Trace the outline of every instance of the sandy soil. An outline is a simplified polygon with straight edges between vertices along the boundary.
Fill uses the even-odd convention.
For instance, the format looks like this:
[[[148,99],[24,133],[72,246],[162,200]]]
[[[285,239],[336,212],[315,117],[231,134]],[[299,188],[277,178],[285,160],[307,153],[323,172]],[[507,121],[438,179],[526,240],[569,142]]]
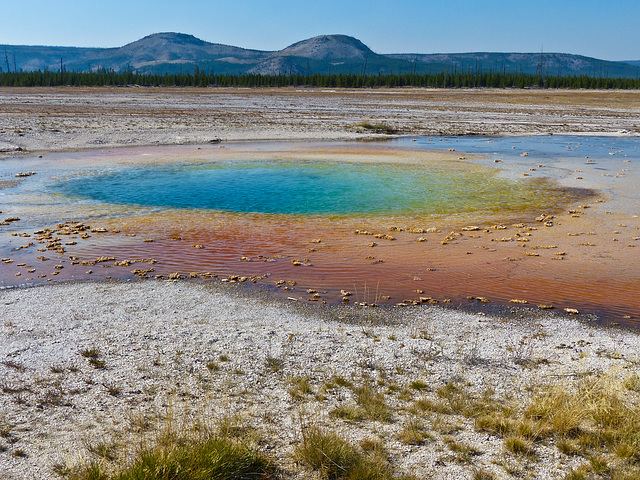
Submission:
[[[0,291],[0,477],[10,479],[52,478],[54,467],[94,458],[86,447],[105,443],[134,444],[152,428],[162,426],[169,410],[211,419],[235,414],[270,439],[267,446],[281,461],[289,478],[309,478],[309,474],[291,461],[290,452],[300,437],[301,418],[335,430],[353,442],[372,437],[382,438],[396,468],[425,478],[471,478],[479,467],[502,479],[526,474],[533,478],[561,478],[583,460],[563,454],[552,445],[536,444],[536,461],[507,453],[501,438],[474,430],[473,421],[460,416],[424,415],[433,439],[414,446],[399,441],[397,435],[413,418],[408,405],[421,397],[434,399],[438,388],[455,381],[477,395],[491,387],[495,401],[524,401],[532,394],[530,386],[601,374],[622,378],[638,370],[640,339],[636,333],[618,329],[598,329],[564,314],[512,311],[506,316],[477,315],[427,306],[362,310],[352,307],[303,307],[242,294],[242,286],[189,284],[164,280],[143,282],[68,284]],[[636,92],[459,91],[401,90],[366,91],[181,89],[0,89],[0,149],[7,155],[112,146],[200,143],[216,140],[380,138],[359,124],[380,122],[405,134],[484,134],[591,133],[623,135],[640,135],[640,94]],[[386,400],[392,410],[391,422],[337,420],[329,414],[339,404],[354,402],[350,388],[322,389],[334,375],[387,391]],[[450,448],[452,440],[478,450],[471,463],[460,462]],[[293,378],[307,376],[314,394],[294,395],[290,392]],[[409,382],[422,380],[429,388],[402,396]],[[91,365],[86,353],[93,349],[104,364]]]

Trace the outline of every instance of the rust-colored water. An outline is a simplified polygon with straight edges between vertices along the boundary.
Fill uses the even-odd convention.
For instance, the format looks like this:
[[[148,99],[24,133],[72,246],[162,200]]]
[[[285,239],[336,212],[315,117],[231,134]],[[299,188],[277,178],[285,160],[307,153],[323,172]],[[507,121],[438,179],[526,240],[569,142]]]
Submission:
[[[11,223],[12,233],[32,235],[7,237],[11,248],[3,250],[3,257],[14,261],[0,265],[0,282],[5,286],[70,279],[133,278],[132,270],[148,270],[146,277],[211,273],[218,280],[248,276],[245,284],[265,287],[280,295],[301,301],[342,302],[341,290],[350,291],[349,302],[406,303],[428,298],[457,305],[481,304],[483,297],[493,305],[507,305],[512,300],[525,301],[533,307],[542,304],[599,314],[604,322],[640,326],[640,254],[640,220],[632,214],[607,211],[609,196],[605,195],[559,205],[549,226],[535,219],[541,211],[512,212],[507,216],[425,217],[364,218],[212,213],[203,211],[169,210],[154,212],[142,209],[112,216],[102,210],[90,219],[91,205],[78,206],[77,215],[60,215],[60,221],[72,218],[108,231],[53,234],[67,244],[64,253],[46,249],[46,241],[38,243],[36,229],[55,226],[31,221],[29,229],[20,229],[20,222]],[[115,257],[116,261],[143,259],[126,266],[115,266],[113,260],[87,264],[102,256]],[[428,231],[412,234],[411,227]],[[374,233],[396,238],[375,238]],[[469,225],[479,226],[478,230],[464,229]],[[33,205],[24,211],[33,216]],[[372,235],[354,233],[366,230]]]

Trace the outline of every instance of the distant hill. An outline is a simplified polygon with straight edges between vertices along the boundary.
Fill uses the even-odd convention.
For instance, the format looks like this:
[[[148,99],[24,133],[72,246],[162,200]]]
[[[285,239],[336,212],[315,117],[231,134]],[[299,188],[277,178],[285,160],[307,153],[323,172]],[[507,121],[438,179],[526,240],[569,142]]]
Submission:
[[[429,54],[377,54],[359,40],[345,35],[322,35],[298,42],[278,51],[251,50],[233,46],[206,42],[191,35],[176,33],[156,33],[118,48],[90,48],[0,45],[0,70],[5,71],[59,71],[61,67],[68,71],[84,72],[105,69],[120,72],[128,70],[152,74],[192,73],[197,66],[200,70],[221,74],[322,74],[341,73],[378,75],[412,73],[482,73],[495,72],[551,75],[555,76],[580,75],[615,78],[626,77],[636,78],[640,76],[640,61],[614,62],[576,55],[556,53],[483,53]]]
[[[428,66],[430,73],[437,73],[444,70],[451,72],[464,73],[476,73],[499,72],[549,76],[576,76],[585,75],[593,77],[604,77],[613,78],[630,77],[635,78],[640,76],[640,62],[635,66],[630,62],[616,62],[597,59],[578,55],[559,53],[494,53],[478,52],[476,53],[430,54],[405,54],[389,55],[390,57],[402,59],[416,63],[423,70]]]

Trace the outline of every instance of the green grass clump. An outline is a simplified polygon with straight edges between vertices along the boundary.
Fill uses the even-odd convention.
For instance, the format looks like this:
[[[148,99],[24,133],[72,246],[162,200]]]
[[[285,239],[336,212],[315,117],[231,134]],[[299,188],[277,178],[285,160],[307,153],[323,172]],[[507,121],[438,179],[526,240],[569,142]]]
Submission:
[[[246,444],[221,436],[212,436],[195,440],[177,437],[166,438],[156,446],[139,452],[132,464],[122,470],[112,473],[103,469],[102,463],[93,463],[70,475],[69,480],[236,480],[265,479],[274,476],[276,471],[272,460]]]

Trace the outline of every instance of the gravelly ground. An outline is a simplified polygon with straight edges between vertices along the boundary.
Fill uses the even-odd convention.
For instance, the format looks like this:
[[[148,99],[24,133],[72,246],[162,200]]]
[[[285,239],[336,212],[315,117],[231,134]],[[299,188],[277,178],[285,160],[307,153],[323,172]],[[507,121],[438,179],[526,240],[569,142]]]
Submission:
[[[85,446],[114,440],[136,444],[142,419],[159,427],[168,411],[210,419],[237,414],[266,438],[270,451],[280,459],[291,479],[308,475],[290,461],[291,448],[300,440],[300,418],[334,429],[355,442],[365,438],[382,437],[396,467],[424,478],[470,478],[472,467],[483,467],[501,478],[511,478],[498,463],[522,461],[505,453],[501,439],[474,430],[473,421],[457,415],[443,417],[429,413],[423,417],[434,437],[420,445],[405,445],[396,436],[414,416],[407,408],[419,398],[437,399],[436,389],[453,381],[478,394],[490,387],[496,399],[526,399],[528,386],[599,373],[612,373],[622,377],[637,369],[640,338],[636,333],[592,327],[566,316],[514,311],[510,315],[494,317],[429,307],[373,309],[315,307],[276,303],[256,296],[246,297],[241,287],[162,281],[122,283],[63,284],[0,292],[3,323],[0,327],[1,384],[0,419],[4,434],[0,441],[0,477],[10,479],[51,478],[53,464],[72,464],[91,457]],[[345,387],[322,390],[322,386],[337,374],[355,384],[370,384],[383,393],[392,412],[391,422],[367,421],[353,423],[329,417],[329,412],[339,405],[353,403],[353,391]],[[561,478],[576,461],[551,446],[539,445],[537,462],[525,461],[523,467],[537,478]],[[471,465],[460,463],[446,445],[453,439],[479,450]],[[295,398],[289,392],[294,377],[307,377],[313,392]],[[96,349],[105,368],[96,368],[81,352]],[[404,388],[417,379],[429,386],[421,391]]]
[[[406,406],[420,397],[432,398],[436,389],[452,381],[466,386],[473,394],[492,388],[495,399],[527,397],[527,386],[600,372],[622,377],[637,370],[640,339],[636,333],[615,329],[601,330],[566,316],[514,311],[508,316],[486,316],[433,308],[362,310],[285,305],[223,287],[162,281],[158,282],[70,284],[0,291],[0,477],[10,479],[53,478],[53,465],[71,464],[91,457],[86,445],[113,441],[129,444],[144,435],[138,429],[162,425],[169,409],[183,416],[213,418],[236,414],[259,430],[292,479],[309,476],[289,459],[293,447],[299,440],[301,419],[330,427],[353,441],[376,436],[383,439],[395,468],[426,478],[471,478],[473,469],[480,466],[500,478],[511,478],[504,465],[514,465],[534,478],[561,478],[580,460],[560,454],[558,449],[539,444],[537,462],[515,458],[505,452],[501,439],[474,430],[472,421],[461,417],[424,417],[434,438],[420,445],[405,445],[395,436],[412,418]],[[200,143],[215,140],[380,138],[359,124],[384,124],[403,134],[419,135],[577,133],[640,135],[640,93],[632,92],[393,90],[365,91],[186,89],[59,89],[0,89],[0,151],[6,155],[110,146]],[[336,374],[358,385],[370,384],[383,392],[392,412],[392,421],[351,423],[329,417],[329,412],[339,404],[353,402],[353,391],[347,387],[321,388]],[[452,439],[478,449],[472,464],[461,463],[446,445]],[[292,377],[307,377],[314,393],[295,398],[290,393]],[[408,396],[399,394],[414,380],[424,381],[429,387]],[[95,349],[105,368],[95,368],[82,353]]]

